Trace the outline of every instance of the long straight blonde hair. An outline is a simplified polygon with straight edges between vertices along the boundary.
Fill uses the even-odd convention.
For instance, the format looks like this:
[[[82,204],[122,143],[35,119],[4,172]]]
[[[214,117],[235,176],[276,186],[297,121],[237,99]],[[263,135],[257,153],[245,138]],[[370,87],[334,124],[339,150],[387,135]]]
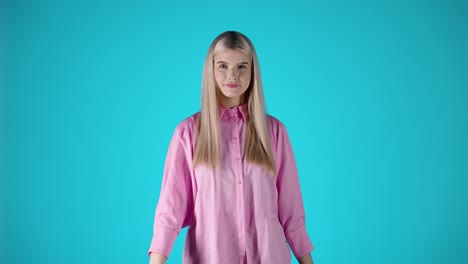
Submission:
[[[248,106],[249,117],[247,123],[245,146],[245,159],[251,162],[264,167],[276,175],[276,166],[273,153],[267,121],[264,98],[259,64],[256,52],[252,43],[246,36],[239,32],[233,31],[226,31],[215,38],[209,48],[205,61],[203,70],[202,85],[201,112],[197,121],[197,139],[194,157],[194,166],[202,164],[206,164],[213,168],[219,168],[220,160],[219,137],[220,139],[219,124],[218,99],[217,97],[218,89],[214,76],[214,56],[219,52],[225,49],[229,49],[238,50],[245,53],[252,61],[252,74],[250,86],[245,93],[245,95]]]

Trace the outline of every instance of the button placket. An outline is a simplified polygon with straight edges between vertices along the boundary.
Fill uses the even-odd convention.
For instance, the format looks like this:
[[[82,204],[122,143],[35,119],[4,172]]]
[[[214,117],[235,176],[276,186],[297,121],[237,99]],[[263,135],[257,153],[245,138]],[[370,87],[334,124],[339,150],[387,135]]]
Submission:
[[[232,129],[232,142],[233,166],[235,169],[236,184],[237,204],[237,211],[238,233],[238,244],[239,254],[241,257],[245,255],[245,238],[244,211],[244,203],[243,180],[242,158],[241,147],[241,143],[239,139],[240,133],[240,126],[239,122],[242,122],[236,117],[232,123],[231,121]]]

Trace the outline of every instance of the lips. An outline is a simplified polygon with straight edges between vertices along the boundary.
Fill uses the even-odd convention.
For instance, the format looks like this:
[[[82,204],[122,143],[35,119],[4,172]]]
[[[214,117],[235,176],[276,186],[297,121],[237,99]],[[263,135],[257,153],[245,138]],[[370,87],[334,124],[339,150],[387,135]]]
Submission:
[[[230,88],[235,88],[239,86],[238,84],[226,84],[226,86],[228,86]]]

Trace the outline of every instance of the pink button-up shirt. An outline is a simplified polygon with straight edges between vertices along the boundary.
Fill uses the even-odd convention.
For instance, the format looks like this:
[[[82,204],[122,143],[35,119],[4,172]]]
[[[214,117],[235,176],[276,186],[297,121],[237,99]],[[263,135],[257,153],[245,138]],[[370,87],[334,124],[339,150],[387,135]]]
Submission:
[[[177,236],[182,228],[188,226],[183,255],[183,263],[189,264],[272,263],[276,264],[291,263],[291,257],[288,244],[297,259],[313,250],[313,246],[306,231],[304,209],[299,180],[292,148],[284,124],[269,115],[267,120],[279,175],[275,177],[265,169],[244,159],[244,144],[248,114],[246,104],[231,109],[220,109],[220,134],[221,170],[217,173],[203,164],[194,168],[192,162],[195,148],[196,120],[198,113],[186,119],[177,126],[168,150],[159,200],[156,208],[152,241],[148,253],[155,252],[168,257]]]

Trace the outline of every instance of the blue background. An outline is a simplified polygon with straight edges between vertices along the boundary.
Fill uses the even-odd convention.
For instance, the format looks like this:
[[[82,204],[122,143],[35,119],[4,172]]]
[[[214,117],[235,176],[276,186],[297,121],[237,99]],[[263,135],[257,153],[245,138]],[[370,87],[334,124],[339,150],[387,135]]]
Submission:
[[[171,135],[179,122],[199,109],[202,65],[209,45],[217,35],[226,30],[238,30],[251,38],[258,51],[269,113],[283,121],[288,129],[295,152],[305,204],[307,228],[315,247],[313,254],[316,263],[468,263],[468,116],[468,5],[466,1],[203,1],[2,1],[0,8],[1,25],[0,164],[1,174],[0,263],[147,263],[154,211],[159,194],[164,160]],[[180,263],[185,235],[182,230],[174,247],[168,263]]]

